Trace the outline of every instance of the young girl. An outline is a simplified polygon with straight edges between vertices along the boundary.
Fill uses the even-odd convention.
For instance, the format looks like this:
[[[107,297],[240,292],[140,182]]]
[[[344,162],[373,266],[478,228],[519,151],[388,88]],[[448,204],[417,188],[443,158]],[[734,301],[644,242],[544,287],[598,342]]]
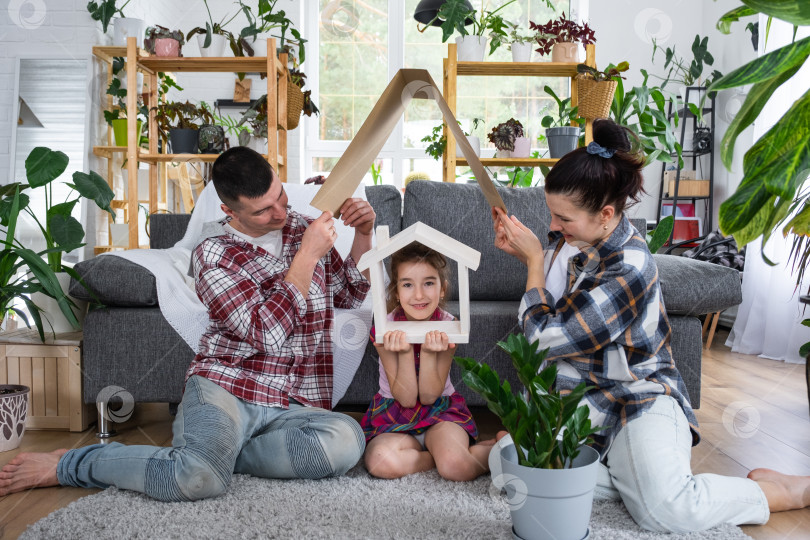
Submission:
[[[494,440],[473,445],[477,428],[462,396],[456,392],[448,377],[453,357],[454,344],[450,344],[445,332],[431,331],[427,333],[423,344],[409,344],[403,331],[385,332],[383,346],[376,343],[374,328],[370,333],[380,358],[380,389],[361,422],[367,441],[365,464],[371,475],[382,478],[397,478],[436,467],[443,478],[456,481],[469,481],[488,471],[487,459]],[[448,283],[446,260],[442,255],[415,241],[391,256],[391,281],[388,288],[388,321],[450,321],[454,316],[443,310]]]
[[[602,455],[598,488],[622,499],[633,518],[643,528],[654,531],[683,533],[708,529],[723,523],[740,524],[766,523],[771,512],[810,506],[810,476],[789,476],[767,469],[755,469],[745,478],[691,473],[691,447],[699,441],[698,425],[670,345],[671,328],[664,309],[656,265],[642,235],[632,227],[624,212],[628,199],[638,201],[643,188],[644,157],[631,144],[632,132],[604,118],[593,123],[593,142],[562,157],[545,179],[545,196],[551,215],[549,247],[545,254],[538,238],[515,217],[493,209],[496,246],[527,264],[526,292],[519,309],[519,321],[527,338],[550,350],[546,360],[558,363],[557,387],[564,390],[585,382],[589,388],[582,402],[589,406],[591,423],[604,427],[596,436],[594,446]],[[568,281],[560,293],[549,291],[547,258],[560,257],[566,243],[582,251],[566,261]]]

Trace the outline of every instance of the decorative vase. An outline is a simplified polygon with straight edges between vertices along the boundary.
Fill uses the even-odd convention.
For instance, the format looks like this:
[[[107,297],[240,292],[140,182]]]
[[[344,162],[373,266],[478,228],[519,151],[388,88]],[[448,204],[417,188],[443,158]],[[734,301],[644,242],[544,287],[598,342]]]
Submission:
[[[71,308],[80,325],[78,329],[74,327],[62,312],[56,300],[40,292],[30,294],[32,301],[42,310],[41,314],[43,321],[43,329],[47,332],[60,333],[75,332],[80,329],[86,312],[87,302],[75,298],[68,295],[70,299],[76,306]],[[65,272],[56,272],[55,274],[63,292],[67,295],[69,289],[71,277]]]
[[[0,453],[18,448],[20,444],[25,431],[25,424],[28,408],[30,388],[22,385],[0,384]]]
[[[155,55],[161,57],[180,57],[180,43],[176,39],[170,38],[157,38],[155,41]]]
[[[574,459],[570,468],[560,469],[545,469],[526,467],[518,464],[517,454],[511,435],[506,435],[495,445],[489,455],[489,462],[494,487],[505,489],[513,526],[513,537],[528,540],[581,540],[589,535],[588,526],[590,519],[599,463],[599,453],[591,447],[581,446],[579,455]]]
[[[115,18],[113,21],[113,46],[127,47],[127,37],[136,37],[137,43],[137,47],[143,48],[144,26],[144,20],[136,18]]]
[[[570,126],[546,128],[546,134],[549,150],[550,158],[555,159],[560,158],[577,147],[580,131],[580,127]]]
[[[112,124],[114,139],[116,146],[128,146],[128,119],[124,118],[122,119],[116,119],[112,121]],[[138,120],[136,124],[136,141],[140,141],[141,133],[142,135],[143,121]]]
[[[171,149],[173,154],[198,154],[198,142],[199,130],[195,129],[177,128],[173,128],[169,130],[169,134]]]
[[[530,42],[526,43],[511,43],[511,49],[513,62],[531,62],[531,58],[533,49],[533,43]]]
[[[531,143],[528,137],[517,137],[514,144],[514,149],[511,153],[511,158],[528,158],[530,154],[531,147]]]
[[[198,34],[196,36],[200,51],[200,55],[203,57],[220,57],[224,56],[225,47],[227,43],[227,39],[223,36],[218,34],[211,34],[211,42],[209,47],[204,47],[206,36],[205,34]]]
[[[560,42],[553,45],[552,50],[552,57],[551,61],[554,62],[579,63],[578,44],[575,42]]]
[[[210,124],[204,124],[199,128],[198,141],[199,150],[201,154],[218,154],[224,151],[225,132],[222,126]]]
[[[487,43],[487,38],[483,36],[470,35],[456,37],[456,41],[457,47],[457,60],[460,62],[479,62],[483,61]]]

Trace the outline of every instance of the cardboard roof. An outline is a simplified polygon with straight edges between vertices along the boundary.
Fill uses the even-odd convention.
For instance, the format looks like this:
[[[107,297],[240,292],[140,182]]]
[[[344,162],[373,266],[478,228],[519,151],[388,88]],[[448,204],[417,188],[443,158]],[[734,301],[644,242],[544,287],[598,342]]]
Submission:
[[[421,69],[400,69],[392,79],[353,139],[312,201],[311,206],[323,211],[330,211],[337,216],[340,205],[353,194],[381,150],[411,99],[434,99],[441,110],[445,123],[452,132],[461,151],[469,165],[490,206],[498,207],[506,211],[506,207],[487,172],[474,152],[456,119],[427,70]]]
[[[480,261],[480,252],[421,222],[417,222],[402,231],[391,238],[387,238],[387,226],[381,226],[377,228],[377,246],[362,255],[361,260],[357,264],[357,268],[361,271],[380,261],[413,242],[418,242],[456,261],[461,265],[474,270],[478,268]]]

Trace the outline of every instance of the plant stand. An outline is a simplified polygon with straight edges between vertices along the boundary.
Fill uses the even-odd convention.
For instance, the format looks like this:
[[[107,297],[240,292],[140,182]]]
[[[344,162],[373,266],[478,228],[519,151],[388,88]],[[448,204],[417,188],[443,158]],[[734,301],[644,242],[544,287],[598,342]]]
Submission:
[[[49,429],[79,432],[86,430],[92,422],[94,410],[93,405],[84,405],[82,396],[81,348],[82,332],[77,332],[53,335],[46,334],[46,342],[42,343],[36,330],[25,328],[9,332],[0,333],[0,384],[20,384],[30,388],[28,416],[26,422],[26,429]]]

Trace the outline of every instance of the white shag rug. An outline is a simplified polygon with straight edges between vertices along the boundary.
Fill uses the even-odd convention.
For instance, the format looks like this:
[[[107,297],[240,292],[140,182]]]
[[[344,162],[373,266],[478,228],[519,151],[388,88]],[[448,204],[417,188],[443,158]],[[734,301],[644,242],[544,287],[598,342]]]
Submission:
[[[169,503],[155,501],[143,495],[113,488],[80,499],[33,524],[21,535],[20,539],[136,539],[309,538],[364,539],[370,538],[413,539],[442,538],[511,539],[511,522],[506,499],[493,488],[488,475],[467,483],[445,482],[434,470],[395,480],[383,480],[370,477],[361,464],[342,477],[324,480],[268,480],[235,474],[226,493],[220,497],[195,502]],[[728,525],[700,533],[677,535],[650,533],[639,528],[619,501],[595,501],[590,526],[590,539],[631,540],[674,539],[678,538],[722,540],[750,538],[737,527]]]

